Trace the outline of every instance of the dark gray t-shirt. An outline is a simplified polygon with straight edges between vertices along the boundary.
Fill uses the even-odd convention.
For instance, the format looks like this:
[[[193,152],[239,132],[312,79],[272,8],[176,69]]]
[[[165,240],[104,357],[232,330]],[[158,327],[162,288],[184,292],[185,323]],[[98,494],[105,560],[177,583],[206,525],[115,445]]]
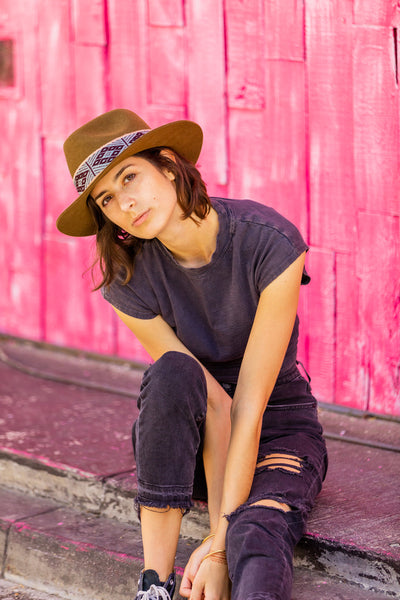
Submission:
[[[219,216],[219,228],[216,249],[209,264],[196,268],[186,268],[179,264],[165,246],[156,239],[146,241],[135,261],[134,274],[126,286],[115,280],[108,288],[103,289],[104,298],[122,312],[140,319],[151,319],[160,314],[183,343],[221,383],[236,383],[241,363],[261,292],[308,248],[297,228],[273,209],[249,200],[230,200],[212,197],[212,203]],[[292,369],[296,361],[298,330],[298,317],[295,324],[280,375]],[[309,276],[304,271],[302,283],[309,283]]]

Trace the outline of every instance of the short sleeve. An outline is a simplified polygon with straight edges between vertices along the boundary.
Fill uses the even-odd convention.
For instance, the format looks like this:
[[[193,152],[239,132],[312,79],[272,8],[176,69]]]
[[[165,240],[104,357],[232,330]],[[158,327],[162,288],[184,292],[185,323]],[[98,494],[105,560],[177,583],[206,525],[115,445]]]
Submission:
[[[145,299],[134,291],[131,281],[124,285],[116,280],[108,286],[104,286],[102,289],[102,294],[105,299],[116,308],[125,314],[140,319],[151,319],[159,314],[154,305],[154,301],[150,298]]]
[[[288,268],[298,257],[309,249],[302,237],[299,231],[293,224],[277,213],[274,216],[274,225],[268,224],[264,226],[260,239],[257,255],[257,261],[255,267],[255,281],[258,292],[261,293],[268,285]],[[304,268],[301,283],[303,285],[310,283],[310,277]]]

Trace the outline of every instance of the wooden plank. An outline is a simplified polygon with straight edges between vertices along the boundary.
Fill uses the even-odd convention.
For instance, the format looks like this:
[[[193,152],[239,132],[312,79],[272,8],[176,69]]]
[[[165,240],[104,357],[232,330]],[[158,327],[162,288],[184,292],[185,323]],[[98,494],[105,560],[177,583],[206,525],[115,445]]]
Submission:
[[[230,177],[229,193],[236,197],[249,197],[264,204],[271,205],[297,225],[307,240],[308,234],[308,218],[306,168],[305,94],[304,65],[298,62],[282,61],[266,61],[265,66],[265,77],[268,102],[263,112],[235,110],[229,110],[229,133]]]
[[[400,333],[400,239],[399,217],[382,215],[375,213],[359,213],[360,239],[360,250],[358,258],[357,273],[360,280],[360,312],[363,352],[368,362],[370,377],[370,388],[369,411],[395,415],[400,415],[400,390],[399,367]]]
[[[369,385],[369,370],[365,362],[365,356],[362,351],[362,341],[363,333],[360,326],[359,305],[359,289],[357,285],[356,259],[355,255],[336,254],[336,384],[335,403],[366,411],[368,407]]]
[[[38,32],[39,46],[40,75],[41,79],[40,90],[42,108],[42,129],[43,135],[59,136],[64,139],[75,128],[74,107],[74,80],[72,48],[70,42],[70,8],[68,0],[60,0],[56,2],[49,0],[38,0],[38,10],[40,15]]]
[[[138,0],[134,2],[120,2],[120,0],[108,0],[108,20],[109,42],[108,52],[109,78],[109,96],[110,108],[118,108],[122,107],[130,109],[139,114],[142,118],[146,119],[145,110],[147,102],[147,88],[148,68],[147,59],[148,33],[147,19],[144,0]]]
[[[18,225],[15,219],[15,203],[9,199],[16,198],[15,163],[15,155],[10,150],[13,146],[13,140],[17,140],[17,128],[18,110],[14,102],[1,99],[0,104],[0,113],[8,117],[0,119],[0,135],[2,142],[0,146],[1,186],[1,193],[0,202],[2,214],[0,222],[0,329],[4,332],[9,332],[9,320],[13,310],[11,299],[12,265],[12,260],[15,246],[13,241],[14,233]]]
[[[97,352],[116,353],[116,337],[111,317],[99,292],[91,293],[93,286],[89,272],[85,273],[95,259],[95,237],[81,239],[69,237],[57,231],[55,224],[57,216],[78,196],[67,168],[61,141],[47,138],[43,146],[44,186],[46,201],[46,233],[43,241],[45,257],[45,286],[46,292],[45,339],[49,342]]]
[[[31,26],[37,22],[37,10],[36,3],[31,3],[24,8],[14,2],[2,3],[2,32],[16,33],[17,53],[21,59],[20,84],[19,93],[7,100],[1,100],[1,107],[6,108],[8,112],[3,114],[0,127],[2,143],[1,172],[6,174],[3,187],[3,176],[1,193],[7,206],[2,212],[6,219],[7,230],[2,242],[10,246],[3,255],[7,262],[5,280],[6,288],[1,290],[5,295],[5,311],[3,315],[6,332],[35,339],[42,339],[42,259],[41,246],[42,224],[42,197],[40,177],[41,156],[40,137],[40,110],[38,102],[39,79],[37,69],[32,68],[32,64],[36,64],[38,53],[35,28]],[[32,62],[26,61],[27,56]]]
[[[149,51],[148,62],[149,90],[148,95],[149,103],[159,105],[177,105],[183,106],[186,101],[186,94],[185,83],[186,79],[185,66],[184,39],[184,33],[182,28],[158,27],[149,27]]]
[[[91,256],[90,247],[93,240],[63,237],[62,239],[48,236],[46,240],[46,341],[53,343],[103,353],[115,353],[116,349],[111,316],[107,308],[106,303],[99,292],[92,293],[92,281],[89,273],[83,275],[91,263]]]
[[[75,69],[75,79],[74,83],[75,91],[76,121],[78,126],[99,115],[107,110],[107,80],[104,48],[95,46],[83,46],[77,45],[74,47]]]
[[[265,43],[263,2],[259,0],[249,3],[245,3],[238,0],[226,0],[226,34],[228,61],[227,65],[228,69],[227,88],[229,108],[241,108],[257,110],[263,109],[265,102],[264,71],[263,64]]]
[[[356,27],[355,32],[354,62],[354,144],[356,195],[358,207],[368,211],[385,212],[391,214],[400,214],[400,150],[398,141],[400,136],[398,83],[396,82],[394,41],[391,28],[377,27]]]
[[[63,150],[63,140],[49,137],[43,141],[42,150],[42,156],[43,160],[42,169],[43,186],[46,203],[46,210],[44,228],[45,233],[54,236],[60,236],[61,241],[66,239],[65,235],[58,232],[56,228],[56,220],[59,214],[70,204],[76,199],[77,193],[72,181],[66,162]]]
[[[188,88],[188,118],[198,122],[203,129],[205,135],[203,148],[199,163],[210,193],[215,195],[226,194],[226,189],[228,174],[227,138],[225,95],[225,46],[223,8],[222,3],[211,0],[204,0],[200,2],[190,2],[187,7],[187,33],[188,45],[187,66]]]
[[[100,46],[105,46],[107,42],[106,38],[105,19],[105,0],[72,0],[73,28],[75,43]]]
[[[268,59],[276,59],[297,60],[301,61],[305,60],[304,41],[304,0],[285,0],[283,8],[281,0],[269,0],[264,3],[265,19],[265,57]]]
[[[354,6],[353,10],[354,14],[354,23],[358,25],[383,26],[388,26],[393,25],[399,26],[400,22],[400,4],[395,0],[354,0]]]
[[[351,22],[351,6],[337,1],[326,3],[306,2],[306,31],[309,101],[309,141],[310,205],[311,243],[319,247],[323,247],[350,253],[354,248],[354,234],[356,218],[354,203],[355,186],[354,181],[353,137],[353,104],[351,92],[353,81],[353,66],[352,62],[353,36]]]
[[[299,322],[300,320],[299,329],[298,349],[297,356],[298,359],[308,372],[309,370],[309,337],[308,330],[309,326],[308,322],[309,306],[310,298],[312,298],[312,288],[310,291],[310,285],[306,286],[302,286],[299,298],[298,312]],[[309,255],[306,256],[306,268],[308,273],[310,274],[309,267]]]
[[[41,319],[42,315],[42,299],[40,291],[41,279],[41,273],[37,259],[37,252],[32,251],[32,270],[24,269],[12,269],[10,274],[8,299],[10,308],[4,316],[5,326],[3,330],[7,334],[34,340],[43,340],[43,331]]]
[[[184,13],[184,0],[148,0],[148,6],[149,24],[155,26],[174,27],[172,26],[180,27],[184,26],[185,22]]]
[[[309,295],[307,321],[307,341],[309,352],[308,366],[310,375],[312,379],[312,387],[314,395],[321,401],[328,402],[334,402],[335,384],[335,254],[330,251],[313,247],[308,258],[309,269],[312,279],[309,288]]]
[[[268,183],[263,173],[265,163],[264,158],[266,142],[264,132],[264,121],[265,117],[263,111],[245,111],[233,109],[229,111],[229,152],[230,162],[228,196],[235,198],[249,198],[267,205],[273,205],[275,199],[267,192],[266,187]],[[251,144],[248,142],[251,137]]]
[[[146,120],[151,127],[154,128],[166,123],[178,120],[186,119],[186,106],[156,105],[147,106],[145,113],[146,113]]]

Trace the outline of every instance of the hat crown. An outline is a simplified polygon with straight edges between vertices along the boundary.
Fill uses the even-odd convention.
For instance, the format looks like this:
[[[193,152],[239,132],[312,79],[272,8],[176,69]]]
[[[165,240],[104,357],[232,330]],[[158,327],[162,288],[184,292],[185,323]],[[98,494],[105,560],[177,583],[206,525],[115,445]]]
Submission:
[[[136,114],[126,109],[115,109],[99,116],[85,124],[71,134],[66,140],[64,144],[64,151],[69,170],[72,177],[80,165],[94,152],[113,140],[129,133],[145,129],[150,129],[147,123]]]

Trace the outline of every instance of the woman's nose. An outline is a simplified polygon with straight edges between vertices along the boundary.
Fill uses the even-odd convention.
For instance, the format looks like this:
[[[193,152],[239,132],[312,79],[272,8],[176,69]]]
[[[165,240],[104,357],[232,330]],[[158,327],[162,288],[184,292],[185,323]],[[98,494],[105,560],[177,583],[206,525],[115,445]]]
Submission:
[[[129,211],[130,210],[134,207],[136,203],[133,197],[128,193],[124,190],[125,191],[121,191],[118,195],[118,200],[121,210],[125,211]]]

